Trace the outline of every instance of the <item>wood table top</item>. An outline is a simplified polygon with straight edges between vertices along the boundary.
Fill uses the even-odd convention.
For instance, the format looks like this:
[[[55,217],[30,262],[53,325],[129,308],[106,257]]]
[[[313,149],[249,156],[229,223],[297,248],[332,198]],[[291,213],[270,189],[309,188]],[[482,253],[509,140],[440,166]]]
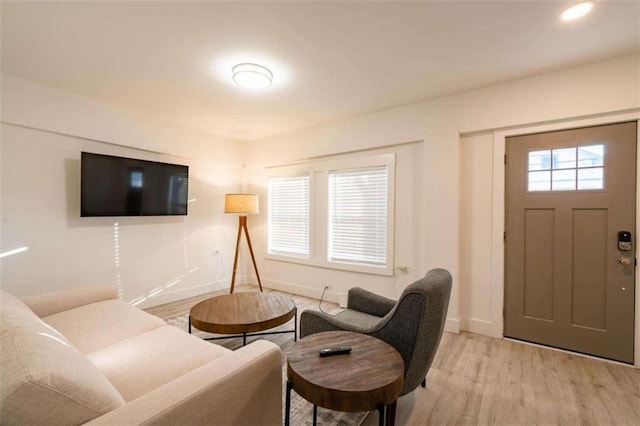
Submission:
[[[389,405],[397,399],[403,388],[404,365],[401,355],[391,346],[379,339],[363,334],[341,331],[331,331],[310,335],[298,341],[287,354],[287,374],[294,390],[308,401],[325,408],[342,411],[366,411],[375,409],[381,404]],[[349,346],[353,349],[350,354],[320,357],[318,351],[324,347]]]
[[[223,334],[246,333],[266,330],[281,325],[293,318],[295,313],[295,302],[289,297],[281,294],[257,292],[247,292],[245,293],[235,293],[218,296],[208,299],[193,306],[190,311],[191,324],[198,329],[207,332]]]

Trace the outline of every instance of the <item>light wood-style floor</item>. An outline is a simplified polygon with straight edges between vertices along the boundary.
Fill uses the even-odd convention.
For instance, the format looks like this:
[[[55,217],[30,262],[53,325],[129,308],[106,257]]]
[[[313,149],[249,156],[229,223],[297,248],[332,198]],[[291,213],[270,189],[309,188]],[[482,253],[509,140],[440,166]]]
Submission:
[[[640,369],[532,345],[464,332],[459,334],[444,333],[436,358],[427,376],[427,389],[419,388],[398,400],[397,425],[640,425]],[[208,294],[146,310],[162,318],[168,318],[187,312],[196,303],[214,295]],[[299,311],[318,308],[318,301],[301,296],[291,295],[296,303]],[[373,413],[364,420],[364,426],[376,425],[378,421],[377,413]],[[331,313],[341,311],[335,304],[323,302],[323,309]],[[246,286],[239,289],[246,292],[254,289]]]

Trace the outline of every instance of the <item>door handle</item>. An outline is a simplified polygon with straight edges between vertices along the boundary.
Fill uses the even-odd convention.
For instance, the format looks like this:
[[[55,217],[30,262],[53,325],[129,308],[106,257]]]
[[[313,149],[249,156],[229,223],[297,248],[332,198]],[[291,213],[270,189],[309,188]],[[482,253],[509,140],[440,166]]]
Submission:
[[[632,264],[632,260],[630,257],[622,256],[618,258],[618,263],[619,263],[624,266],[628,266]]]

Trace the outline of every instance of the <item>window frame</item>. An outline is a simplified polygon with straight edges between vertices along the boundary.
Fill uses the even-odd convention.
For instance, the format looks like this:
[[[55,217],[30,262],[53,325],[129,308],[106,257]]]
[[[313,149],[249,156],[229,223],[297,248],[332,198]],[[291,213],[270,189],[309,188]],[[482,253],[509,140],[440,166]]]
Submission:
[[[282,254],[268,253],[268,236],[265,240],[265,259],[328,269],[340,270],[378,275],[393,276],[394,272],[395,232],[395,169],[396,157],[395,153],[385,154],[312,161],[289,165],[268,167],[267,178],[292,176],[309,174],[309,204],[310,208],[309,215],[310,228],[309,233],[309,258],[301,258]],[[361,169],[381,166],[387,166],[387,212],[386,265],[380,266],[332,261],[328,259],[329,221],[329,173],[333,171],[344,171],[352,169]],[[267,233],[270,233],[268,218],[266,221]]]

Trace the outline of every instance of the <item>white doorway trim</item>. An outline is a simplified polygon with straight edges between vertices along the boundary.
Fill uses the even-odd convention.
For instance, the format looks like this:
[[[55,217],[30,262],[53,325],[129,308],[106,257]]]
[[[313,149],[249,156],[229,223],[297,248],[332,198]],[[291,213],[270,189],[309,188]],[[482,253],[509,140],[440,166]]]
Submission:
[[[504,337],[504,322],[503,318],[504,302],[504,244],[503,239],[505,227],[505,172],[504,157],[507,137],[527,134],[561,130],[630,121],[640,121],[640,113],[634,112],[609,114],[586,118],[568,120],[555,123],[496,130],[493,135],[493,192],[492,207],[491,298],[493,302],[491,306],[491,335],[500,338]],[[640,368],[640,275],[638,266],[635,272],[636,277],[635,302],[635,321],[634,364],[636,368]],[[640,149],[638,149],[636,163],[636,191],[636,235],[640,227]],[[640,242],[637,234],[634,253],[638,259]],[[638,128],[638,140],[640,143],[640,122]]]

